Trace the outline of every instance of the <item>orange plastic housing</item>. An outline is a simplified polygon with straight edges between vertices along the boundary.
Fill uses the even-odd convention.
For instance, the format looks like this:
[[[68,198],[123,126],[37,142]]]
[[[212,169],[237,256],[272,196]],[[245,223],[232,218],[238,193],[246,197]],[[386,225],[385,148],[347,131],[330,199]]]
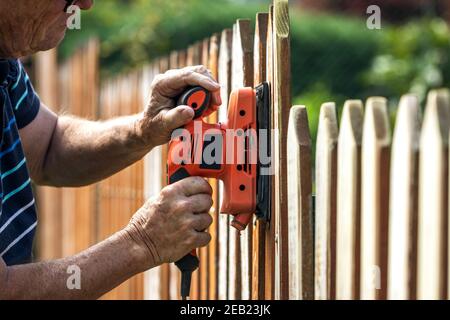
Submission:
[[[169,145],[167,166],[169,183],[173,183],[188,176],[199,176],[209,178],[214,178],[222,180],[224,185],[223,201],[220,213],[234,215],[232,225],[239,230],[244,230],[255,212],[256,208],[256,192],[258,143],[257,138],[256,93],[253,88],[244,88],[233,91],[230,97],[227,122],[214,124],[207,123],[201,118],[194,120],[184,127],[185,131],[179,132],[177,137],[173,138]],[[206,158],[207,154],[213,154],[212,158]],[[195,101],[200,99],[191,99]]]

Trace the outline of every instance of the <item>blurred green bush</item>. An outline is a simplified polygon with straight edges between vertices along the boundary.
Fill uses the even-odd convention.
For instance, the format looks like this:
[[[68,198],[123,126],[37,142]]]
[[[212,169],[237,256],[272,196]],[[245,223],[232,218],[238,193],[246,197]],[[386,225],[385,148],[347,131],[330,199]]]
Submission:
[[[294,104],[305,104],[308,108],[313,138],[316,133],[319,106],[325,101],[335,101],[340,109],[346,99],[365,99],[369,96],[382,95],[390,99],[392,115],[401,95],[410,92],[417,94],[423,103],[427,91],[432,88],[445,86],[450,87],[450,35],[449,26],[438,18],[429,17],[396,26],[384,23],[381,30],[367,30],[365,17],[357,18],[345,16],[302,12],[292,7],[291,14],[292,40],[292,90]],[[148,62],[173,50],[182,49],[195,42],[232,26],[236,18],[254,18],[256,13],[267,11],[269,1],[207,0],[120,0],[96,2],[94,9],[83,14],[81,31],[70,31],[61,46],[61,58],[67,57],[77,47],[88,38],[94,35],[101,39],[101,58],[102,76],[110,76]]]
[[[254,21],[255,14],[268,9],[267,1],[253,1],[246,3],[227,0],[132,0],[123,1],[98,1],[92,10],[83,13],[81,30],[69,31],[61,46],[60,54],[62,59],[66,57],[89,37],[96,36],[101,40],[101,64],[103,76],[108,76],[131,69],[139,65],[150,62],[155,58],[168,54],[171,50],[185,49],[192,44],[226,28],[231,28],[237,18],[250,18]]]

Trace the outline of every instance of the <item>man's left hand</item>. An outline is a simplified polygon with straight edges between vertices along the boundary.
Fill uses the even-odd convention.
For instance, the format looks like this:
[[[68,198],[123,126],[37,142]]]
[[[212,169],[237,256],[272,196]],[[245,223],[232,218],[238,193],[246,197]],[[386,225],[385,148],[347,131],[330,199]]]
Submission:
[[[151,86],[150,99],[147,107],[138,123],[137,129],[145,144],[152,147],[164,144],[170,141],[171,135],[174,130],[183,126],[193,119],[194,115],[194,111],[188,106],[175,106],[175,98],[181,94],[188,86],[200,86],[212,92],[220,91],[220,87],[206,67],[202,66],[195,66],[174,70],[170,70],[163,74],[156,76]],[[212,94],[213,100],[211,105],[221,105],[220,94]]]

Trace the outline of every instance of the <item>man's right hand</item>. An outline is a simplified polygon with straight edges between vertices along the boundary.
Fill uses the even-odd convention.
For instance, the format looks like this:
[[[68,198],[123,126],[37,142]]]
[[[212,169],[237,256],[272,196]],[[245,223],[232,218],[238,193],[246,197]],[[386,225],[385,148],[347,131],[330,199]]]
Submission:
[[[213,203],[211,187],[206,180],[200,177],[189,177],[164,188],[156,199],[149,200],[144,205],[132,218],[125,230],[142,250],[146,269],[165,263],[175,262],[194,249],[205,246],[210,242],[211,238],[210,234],[204,231],[212,224],[212,218],[208,213]]]

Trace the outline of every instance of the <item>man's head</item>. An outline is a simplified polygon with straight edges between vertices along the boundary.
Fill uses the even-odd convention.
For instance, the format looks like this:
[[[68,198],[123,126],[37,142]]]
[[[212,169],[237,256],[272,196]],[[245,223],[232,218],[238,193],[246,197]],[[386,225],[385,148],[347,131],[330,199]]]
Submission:
[[[64,10],[67,5],[67,0],[0,0],[0,58],[16,58],[31,54],[40,51],[44,51],[57,46],[64,37],[66,30],[66,23],[69,16]],[[93,0],[76,0],[72,3],[79,6],[82,9],[88,10],[93,5]]]

